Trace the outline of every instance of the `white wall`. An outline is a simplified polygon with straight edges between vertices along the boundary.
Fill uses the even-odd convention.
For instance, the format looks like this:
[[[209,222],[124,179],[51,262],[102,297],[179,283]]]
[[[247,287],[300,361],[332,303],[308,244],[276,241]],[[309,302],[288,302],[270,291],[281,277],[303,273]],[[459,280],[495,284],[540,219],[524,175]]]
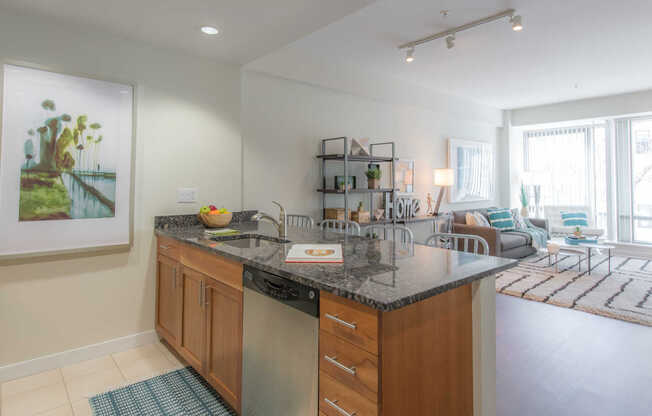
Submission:
[[[486,141],[497,144],[502,133],[494,122],[473,120],[426,108],[401,105],[280,78],[247,70],[243,75],[242,105],[243,153],[243,207],[248,208],[259,208],[275,215],[278,210],[269,201],[280,200],[290,212],[307,214],[320,219],[321,197],[315,190],[321,185],[320,163],[314,156],[319,153],[319,139],[339,136],[368,137],[373,140],[390,139],[396,141],[398,157],[416,160],[416,193],[425,208],[426,193],[431,192],[436,197],[436,190],[432,184],[432,169],[447,166],[447,138],[451,137]],[[501,186],[499,182],[494,202],[446,206],[441,209],[460,209],[479,206],[500,205]],[[421,226],[417,231],[417,240],[422,241],[429,231]],[[504,176],[506,168],[502,158],[498,174]],[[488,114],[500,114],[499,110],[486,109]],[[334,207],[340,197],[330,196]],[[359,174],[358,180],[366,185],[366,180]],[[497,152],[504,148],[503,143],[498,143]],[[445,108],[445,102],[432,103]]]
[[[155,249],[153,238],[153,216],[158,215],[194,212],[201,203],[212,202],[233,209],[240,209],[241,196],[240,133],[240,76],[238,68],[155,49],[124,40],[95,36],[93,30],[78,32],[69,26],[3,12],[0,16],[0,59],[22,61],[46,66],[59,70],[133,82],[137,84],[137,141],[135,179],[135,242],[131,252],[0,266],[0,366],[148,330],[154,328]],[[181,205],[176,203],[176,187],[199,187],[199,204]]]
[[[546,105],[511,110],[511,121],[513,126],[520,126],[577,120],[638,114],[652,111],[652,90],[643,91],[609,96],[578,100]]]

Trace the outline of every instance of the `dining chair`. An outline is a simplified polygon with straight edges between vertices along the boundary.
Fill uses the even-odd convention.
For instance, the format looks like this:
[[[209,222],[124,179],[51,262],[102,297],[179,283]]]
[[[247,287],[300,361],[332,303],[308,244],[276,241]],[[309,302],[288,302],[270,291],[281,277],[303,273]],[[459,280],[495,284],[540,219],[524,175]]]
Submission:
[[[297,214],[286,214],[287,224],[290,226],[294,226],[302,229],[309,230],[314,228],[314,222],[313,218],[307,215]]]
[[[429,246],[467,252],[471,252],[475,254],[483,254],[487,255],[489,252],[489,246],[486,240],[480,236],[464,234],[446,233],[434,233],[427,238],[425,244]],[[478,250],[481,246],[482,251]],[[473,251],[469,251],[472,247]]]
[[[357,222],[353,221],[349,221],[330,219],[326,219],[321,222],[320,226],[322,230],[327,230],[335,232],[352,234],[353,235],[360,236],[360,226]]]

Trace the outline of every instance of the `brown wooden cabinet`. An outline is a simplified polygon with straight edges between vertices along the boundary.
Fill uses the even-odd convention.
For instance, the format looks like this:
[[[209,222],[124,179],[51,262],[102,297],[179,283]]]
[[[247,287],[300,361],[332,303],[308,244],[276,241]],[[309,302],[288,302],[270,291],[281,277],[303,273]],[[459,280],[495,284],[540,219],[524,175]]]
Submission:
[[[242,316],[243,312],[242,265],[238,263],[172,240],[159,237],[157,264],[157,284],[156,327],[158,334],[208,381],[237,412],[241,412],[242,354]]]
[[[181,331],[181,316],[180,312],[181,304],[181,294],[179,278],[180,265],[177,261],[166,256],[157,255],[157,283],[156,328],[160,335],[171,345],[175,347],[179,346],[179,342]]]
[[[204,287],[206,279],[204,275],[189,268],[183,266],[181,270],[182,300],[182,316],[181,320],[182,324],[180,341],[179,346],[179,353],[196,369],[201,372],[203,369],[205,341],[205,322]]]
[[[242,329],[243,301],[242,292],[217,281],[209,279],[206,285],[206,300],[207,316],[205,373],[208,380],[229,403],[240,403],[242,380]]]
[[[351,300],[325,292],[320,295],[320,367],[319,411],[328,416],[340,416],[346,414],[382,416],[409,415],[448,416],[473,416],[472,296],[469,284],[390,312],[380,312]]]

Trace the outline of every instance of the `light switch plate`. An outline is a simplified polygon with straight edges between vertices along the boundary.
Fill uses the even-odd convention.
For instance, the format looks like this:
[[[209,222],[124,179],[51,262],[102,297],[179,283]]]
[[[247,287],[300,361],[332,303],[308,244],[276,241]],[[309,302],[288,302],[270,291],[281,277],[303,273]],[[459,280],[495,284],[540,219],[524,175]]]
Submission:
[[[177,203],[193,203],[197,202],[197,188],[177,188]]]

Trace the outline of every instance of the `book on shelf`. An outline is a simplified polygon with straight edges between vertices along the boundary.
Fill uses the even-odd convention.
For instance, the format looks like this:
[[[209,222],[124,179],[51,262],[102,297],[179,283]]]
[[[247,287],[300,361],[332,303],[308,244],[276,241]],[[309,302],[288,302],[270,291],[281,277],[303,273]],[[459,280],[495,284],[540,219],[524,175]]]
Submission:
[[[343,263],[342,244],[294,244],[290,249],[286,257],[285,263]]]

